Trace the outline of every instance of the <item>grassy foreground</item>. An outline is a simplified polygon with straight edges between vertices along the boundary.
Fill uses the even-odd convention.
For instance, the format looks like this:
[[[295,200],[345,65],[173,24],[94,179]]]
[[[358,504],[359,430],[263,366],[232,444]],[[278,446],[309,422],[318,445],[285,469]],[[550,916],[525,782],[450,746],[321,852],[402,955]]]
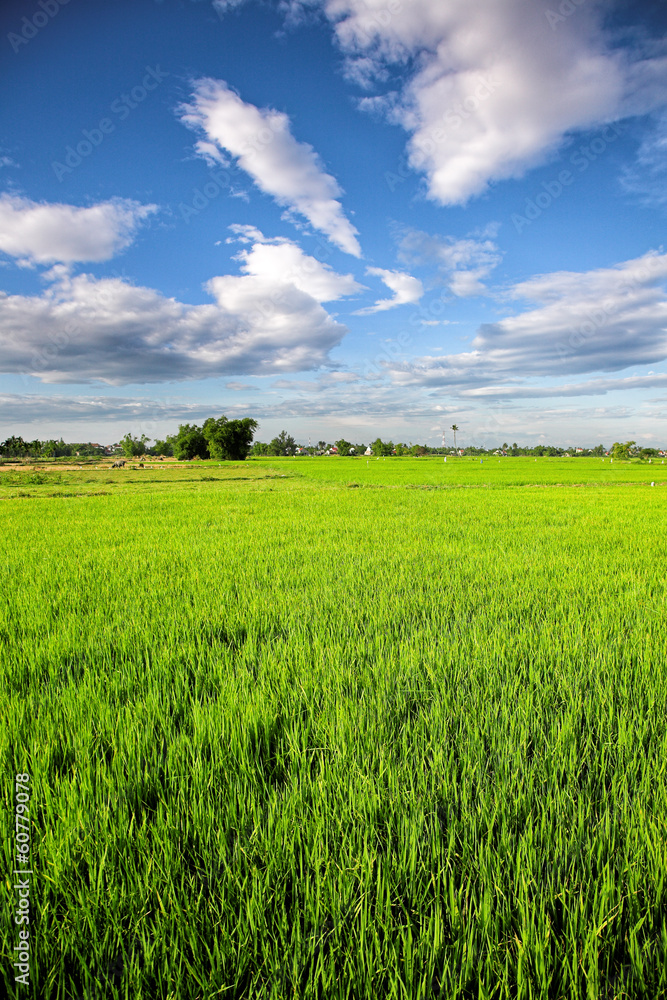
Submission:
[[[1,576],[0,641],[5,886],[0,993],[13,998],[263,998],[637,998],[667,998],[667,707],[664,525],[667,521],[667,465],[613,465],[579,459],[472,461],[320,459],[126,470],[0,471]],[[30,774],[30,987],[15,984],[11,953],[17,943],[14,822],[16,773]]]

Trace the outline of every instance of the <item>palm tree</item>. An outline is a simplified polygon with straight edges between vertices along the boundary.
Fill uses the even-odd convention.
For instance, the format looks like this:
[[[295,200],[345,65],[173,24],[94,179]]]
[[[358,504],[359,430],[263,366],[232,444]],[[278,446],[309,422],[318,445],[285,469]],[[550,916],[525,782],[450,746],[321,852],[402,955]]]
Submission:
[[[456,451],[456,433],[459,429],[457,425],[453,424],[450,429],[453,431],[454,437],[454,447]]]

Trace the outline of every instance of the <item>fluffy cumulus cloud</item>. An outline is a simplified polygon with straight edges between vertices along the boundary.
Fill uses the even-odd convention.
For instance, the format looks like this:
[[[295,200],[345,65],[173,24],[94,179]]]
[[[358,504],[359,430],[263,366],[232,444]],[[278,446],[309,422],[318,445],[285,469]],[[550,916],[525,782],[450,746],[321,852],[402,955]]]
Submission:
[[[467,353],[437,357],[422,357],[409,364],[391,364],[387,366],[396,382],[403,385],[452,386],[461,389],[512,383],[518,379],[619,371],[633,366],[658,363],[667,359],[667,254],[652,253],[611,267],[582,273],[559,272],[535,277],[514,286],[508,294],[511,299],[534,305],[498,322],[481,326]]]
[[[207,78],[196,82],[191,102],[181,107],[180,114],[183,121],[202,135],[196,149],[210,162],[215,156],[214,150],[223,151],[235,158],[238,164],[253,180],[260,190],[270,195],[289,210],[306,218],[311,225],[342,250],[359,258],[361,253],[356,230],[344,214],[339,199],[342,192],[335,178],[326,172],[312,146],[293,138],[288,115],[269,109],[261,109],[244,101],[222,81]]]
[[[155,205],[143,205],[128,199],[115,199],[84,208],[58,203],[38,203],[6,193],[0,196],[0,251],[30,265],[37,264],[87,262],[108,260],[131,243],[140,224],[157,209]]]
[[[417,303],[423,294],[423,286],[420,280],[403,272],[395,271],[374,267],[370,267],[365,270],[368,275],[379,277],[386,286],[394,293],[392,297],[376,301],[373,305],[357,310],[355,315],[368,315],[390,309],[400,305]]]
[[[441,204],[457,204],[483,192],[492,181],[520,176],[555,150],[572,131],[586,129],[632,114],[643,114],[664,103],[667,92],[667,62],[659,46],[638,42],[631,51],[606,38],[603,22],[604,4],[579,0],[561,6],[550,0],[446,0],[288,0],[283,5],[294,15],[299,8],[323,8],[347,60],[347,76],[366,88],[386,79],[387,69],[401,68],[406,75],[400,90],[366,101],[364,105],[383,112],[410,134],[408,149],[410,166],[426,175],[428,195]]]
[[[306,254],[294,242],[281,238],[268,239],[254,227],[234,224],[231,228],[242,243],[252,239],[252,248],[240,250],[236,257],[241,263],[241,271],[255,279],[254,287],[258,289],[263,285],[270,287],[292,285],[320,303],[337,300],[343,297],[353,295],[363,290],[365,286],[359,285],[351,274],[339,274],[329,266]],[[237,288],[240,279],[231,276],[214,278],[209,287],[217,294],[224,288]],[[252,283],[246,280],[242,285],[249,289]]]
[[[489,232],[458,239],[451,237],[433,236],[418,230],[408,230],[401,239],[401,258],[413,264],[426,265],[434,265],[453,294],[460,297],[483,294],[487,291],[482,280],[500,263],[502,256]]]
[[[341,341],[347,329],[328,314],[321,304],[354,293],[359,287],[350,275],[339,275],[286,240],[272,243],[255,243],[239,252],[241,274],[214,276],[206,286],[215,302],[202,305],[187,305],[147,287],[135,287],[118,278],[98,280],[85,274],[74,277],[55,269],[54,283],[40,296],[0,295],[0,371],[36,375],[44,382],[88,382],[98,380],[112,384],[144,383],[227,375],[306,371],[327,363],[328,352]]]

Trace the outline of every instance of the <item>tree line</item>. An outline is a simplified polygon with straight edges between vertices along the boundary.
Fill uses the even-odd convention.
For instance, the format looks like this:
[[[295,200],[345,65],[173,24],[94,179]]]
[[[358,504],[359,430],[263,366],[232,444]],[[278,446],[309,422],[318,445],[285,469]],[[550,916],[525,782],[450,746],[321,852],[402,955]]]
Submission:
[[[244,460],[249,453],[258,422],[251,418],[230,420],[224,415],[218,418],[208,418],[201,427],[194,424],[181,424],[177,433],[162,440],[157,440],[151,448],[148,443],[150,439],[144,433],[139,438],[127,433],[120,443],[123,454],[129,458],[145,455],[157,455],[174,456],[182,461],[195,459]],[[53,458],[73,456],[89,457],[107,454],[105,446],[89,443],[66,443],[62,440],[26,440],[21,436],[12,436],[0,443],[0,455],[6,458]]]
[[[203,425],[180,424],[177,433],[158,440],[150,447],[147,435],[136,437],[128,432],[121,440],[120,447],[127,458],[151,455],[172,456],[179,460],[208,459],[243,461],[247,456],[266,457],[337,454],[341,456],[361,456],[369,446],[375,457],[402,456],[451,455],[453,448],[382,440],[379,436],[368,445],[340,439],[332,443],[320,440],[314,445],[300,445],[293,436],[283,430],[269,442],[252,441],[259,422],[251,418],[229,420],[225,415],[218,418],[208,418]],[[615,442],[608,450],[601,444],[589,449],[579,449],[545,445],[525,447],[505,442],[495,448],[469,446],[456,450],[464,455],[481,457],[495,455],[549,457],[571,456],[576,457],[610,456],[620,460],[653,458],[659,455],[658,449],[638,446],[635,441]],[[84,457],[100,456],[108,453],[103,446],[89,443],[66,443],[62,440],[26,440],[21,436],[12,436],[0,443],[0,455],[4,458],[53,458],[73,456]]]
[[[510,456],[559,457],[599,457],[610,456],[621,459],[658,457],[659,452],[656,448],[638,446],[635,441],[616,442],[607,450],[603,444],[587,449],[549,445],[519,446],[516,442],[511,445],[505,442],[495,447],[467,446],[456,450],[448,446],[433,446],[401,442],[384,441],[379,437],[367,445],[375,457],[442,455],[460,454],[481,457],[496,455]],[[298,445],[293,437],[283,430],[280,435],[268,443],[256,441],[250,450],[250,455],[263,456],[316,455],[330,454],[335,446],[336,453],[342,456],[363,455],[367,447],[365,443],[353,444],[343,438],[332,443],[321,440],[314,446]]]

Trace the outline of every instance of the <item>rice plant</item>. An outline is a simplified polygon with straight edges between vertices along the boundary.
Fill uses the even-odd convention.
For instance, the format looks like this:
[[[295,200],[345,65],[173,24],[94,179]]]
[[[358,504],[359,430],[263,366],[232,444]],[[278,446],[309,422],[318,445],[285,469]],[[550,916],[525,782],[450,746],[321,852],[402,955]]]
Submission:
[[[512,459],[499,469],[430,460],[324,460],[269,461],[121,472],[110,484],[108,470],[57,473],[59,480],[0,485],[3,560],[0,653],[5,814],[2,992],[9,997],[64,998],[322,998],[657,998],[667,996],[667,715],[664,530],[667,492],[649,466],[598,472],[598,466]],[[14,980],[14,776],[25,771],[31,780],[30,994]]]

